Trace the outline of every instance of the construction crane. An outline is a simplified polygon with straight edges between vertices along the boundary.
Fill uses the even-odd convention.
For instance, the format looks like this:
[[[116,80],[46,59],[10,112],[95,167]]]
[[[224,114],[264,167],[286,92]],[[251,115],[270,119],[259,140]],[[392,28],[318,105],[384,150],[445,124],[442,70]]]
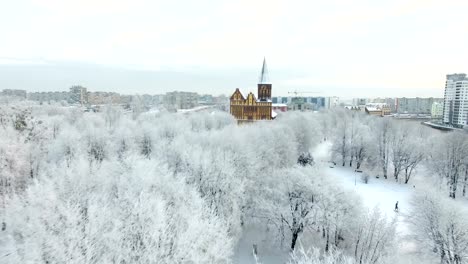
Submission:
[[[323,92],[321,91],[298,91],[294,90],[296,91],[288,92],[288,94],[294,94],[297,98],[298,94],[313,93],[318,94]]]

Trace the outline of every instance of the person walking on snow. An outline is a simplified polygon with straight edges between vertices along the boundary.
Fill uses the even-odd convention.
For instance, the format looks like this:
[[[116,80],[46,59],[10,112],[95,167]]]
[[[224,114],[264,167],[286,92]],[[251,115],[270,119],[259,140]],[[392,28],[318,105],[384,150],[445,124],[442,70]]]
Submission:
[[[395,207],[394,211],[397,212],[399,211],[398,204],[398,200],[395,205]]]

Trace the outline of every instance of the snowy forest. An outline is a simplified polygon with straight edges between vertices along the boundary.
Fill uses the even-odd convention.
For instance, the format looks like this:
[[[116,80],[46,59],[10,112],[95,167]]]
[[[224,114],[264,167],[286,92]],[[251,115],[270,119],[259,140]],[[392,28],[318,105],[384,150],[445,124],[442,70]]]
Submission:
[[[101,112],[85,112],[79,108],[21,102],[0,104],[0,263],[286,263],[295,264],[318,263],[358,263],[362,264],[393,263],[433,263],[456,264],[468,263],[468,134],[464,132],[443,132],[426,127],[416,122],[377,117],[339,108],[321,112],[292,112],[280,114],[275,121],[240,125],[227,112],[213,111],[187,113],[145,112],[126,112],[114,106],[105,106]],[[401,196],[395,197],[388,189]]]

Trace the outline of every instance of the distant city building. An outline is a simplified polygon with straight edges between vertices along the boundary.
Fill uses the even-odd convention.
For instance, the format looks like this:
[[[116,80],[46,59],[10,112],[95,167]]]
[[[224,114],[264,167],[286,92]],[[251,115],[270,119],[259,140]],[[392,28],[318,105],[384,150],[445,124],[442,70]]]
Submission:
[[[6,96],[10,96],[15,97],[22,98],[26,99],[27,98],[27,94],[25,90],[11,89],[3,89],[3,92],[2,90],[1,95]]]
[[[273,111],[278,112],[276,113],[281,112],[286,112],[288,110],[288,106],[289,105],[285,104],[272,103],[272,107]]]
[[[353,98],[352,103],[353,106],[364,106],[371,101],[367,98]]]
[[[418,98],[420,97],[412,98],[408,98],[402,97],[404,98],[397,98],[397,113],[407,114],[431,114],[433,102],[441,102],[444,100],[441,98]]]
[[[397,99],[395,98],[375,98],[373,99],[368,101],[368,103],[375,103],[386,104],[392,113],[396,113],[397,111]]]
[[[325,100],[325,108],[330,109],[330,108],[334,108],[340,106],[339,97],[327,97]]]
[[[153,101],[154,105],[163,105],[164,103],[164,101],[165,95],[161,94],[157,95],[153,95]]]
[[[169,110],[186,109],[190,109],[195,107],[198,106],[198,94],[193,92],[182,92],[177,91],[173,92],[170,92],[166,93],[164,100],[164,104],[167,109]]]
[[[389,115],[391,114],[391,110],[389,106],[385,103],[367,103],[365,107],[365,112],[370,115],[383,116]]]
[[[468,125],[468,79],[465,73],[459,74],[448,74],[445,87],[444,101],[443,118],[443,122],[458,127],[462,127]]]
[[[317,97],[297,96],[292,97],[272,97],[272,104],[283,104],[287,105],[289,110],[294,111],[305,111],[309,110],[314,111],[330,107],[329,103],[331,98],[323,97]]]
[[[120,103],[124,105],[127,105],[128,108],[131,102],[132,102],[133,96],[131,95],[120,95]]]
[[[272,103],[277,104],[277,103],[282,104],[287,104],[291,103],[292,97],[283,97],[277,96],[279,97],[272,97]]]
[[[433,102],[431,109],[431,117],[432,119],[436,119],[441,120],[443,117],[443,112],[444,106],[443,102]]]
[[[204,94],[206,95],[200,95],[198,99],[198,104],[203,105],[210,105],[214,104],[214,100],[212,95]]]
[[[49,92],[35,92],[27,93],[27,96],[28,100],[40,102],[47,102],[54,101],[58,102],[63,101],[70,101],[70,93],[65,91],[51,91]]]
[[[216,106],[216,108],[222,111],[230,112],[230,98],[224,95],[220,95],[218,96],[214,96],[213,98],[213,102]]]
[[[87,95],[87,102],[92,105],[113,104],[120,104],[121,102],[120,95],[119,93],[111,92],[88,92]]]
[[[288,103],[288,110],[295,111],[313,111],[315,106],[308,102],[306,97],[293,97],[290,103]]]
[[[87,104],[88,100],[87,95],[87,90],[85,87],[79,86],[72,86],[70,89],[70,93],[69,102],[72,103],[78,103],[83,104],[81,105]]]
[[[148,94],[144,94],[139,96],[141,101],[144,106],[149,107],[153,106],[154,104],[153,96]]]

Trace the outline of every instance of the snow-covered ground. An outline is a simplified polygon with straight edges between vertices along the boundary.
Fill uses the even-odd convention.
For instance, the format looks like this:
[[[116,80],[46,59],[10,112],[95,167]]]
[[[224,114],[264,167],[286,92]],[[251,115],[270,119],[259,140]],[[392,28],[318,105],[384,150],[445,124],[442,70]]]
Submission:
[[[257,252],[259,260],[259,263],[266,264],[274,264],[287,263],[288,258],[289,254],[289,249],[286,247],[280,248],[278,244],[274,244],[274,239],[270,236],[269,236],[267,231],[258,226],[252,226],[244,228],[243,235],[238,244],[236,250],[234,258],[234,263],[243,264],[255,264],[255,260],[253,254],[253,244],[257,245]]]
[[[189,109],[179,109],[178,108],[177,113],[187,114],[186,113],[196,112],[209,109],[212,108],[214,108],[215,107],[211,105],[207,106],[206,105],[204,106],[199,106]]]
[[[326,176],[333,178],[345,188],[349,190],[354,190],[362,199],[364,205],[371,209],[377,206],[390,220],[396,217],[397,223],[397,237],[400,253],[409,253],[413,251],[412,243],[407,240],[409,233],[409,225],[406,220],[409,213],[411,205],[410,203],[411,197],[416,188],[411,184],[404,184],[395,182],[389,172],[389,179],[377,178],[371,175],[367,184],[361,180],[362,173],[355,172],[354,169],[347,166],[344,167],[339,165],[333,166],[328,162],[330,159],[330,149],[331,145],[327,143],[322,143],[314,150],[314,156],[317,163],[321,165]],[[397,213],[394,211],[397,200],[398,202],[399,212]]]
[[[369,181],[366,185],[361,179],[362,173],[354,172],[354,168],[338,166],[330,166],[330,144],[327,142],[319,145],[314,151],[313,156],[318,166],[322,166],[324,176],[334,178],[334,181],[341,185],[348,190],[354,190],[362,199],[364,205],[370,209],[376,207],[391,220],[396,217],[397,225],[397,239],[400,254],[407,255],[401,259],[408,259],[407,263],[411,263],[411,253],[415,250],[413,244],[407,237],[409,234],[409,225],[406,220],[407,216],[410,211],[410,202],[412,194],[415,190],[412,184],[408,184],[398,183],[392,180],[390,175],[387,180],[371,176]],[[285,263],[288,258],[288,250],[284,251],[279,249],[273,245],[269,248],[269,242],[265,235],[265,231],[252,228],[247,228],[239,242],[234,260],[235,263],[255,263],[252,254],[252,245],[257,244],[259,248],[259,256],[261,263],[269,264],[280,263]],[[395,204],[398,200],[399,204],[399,213],[394,212]]]

